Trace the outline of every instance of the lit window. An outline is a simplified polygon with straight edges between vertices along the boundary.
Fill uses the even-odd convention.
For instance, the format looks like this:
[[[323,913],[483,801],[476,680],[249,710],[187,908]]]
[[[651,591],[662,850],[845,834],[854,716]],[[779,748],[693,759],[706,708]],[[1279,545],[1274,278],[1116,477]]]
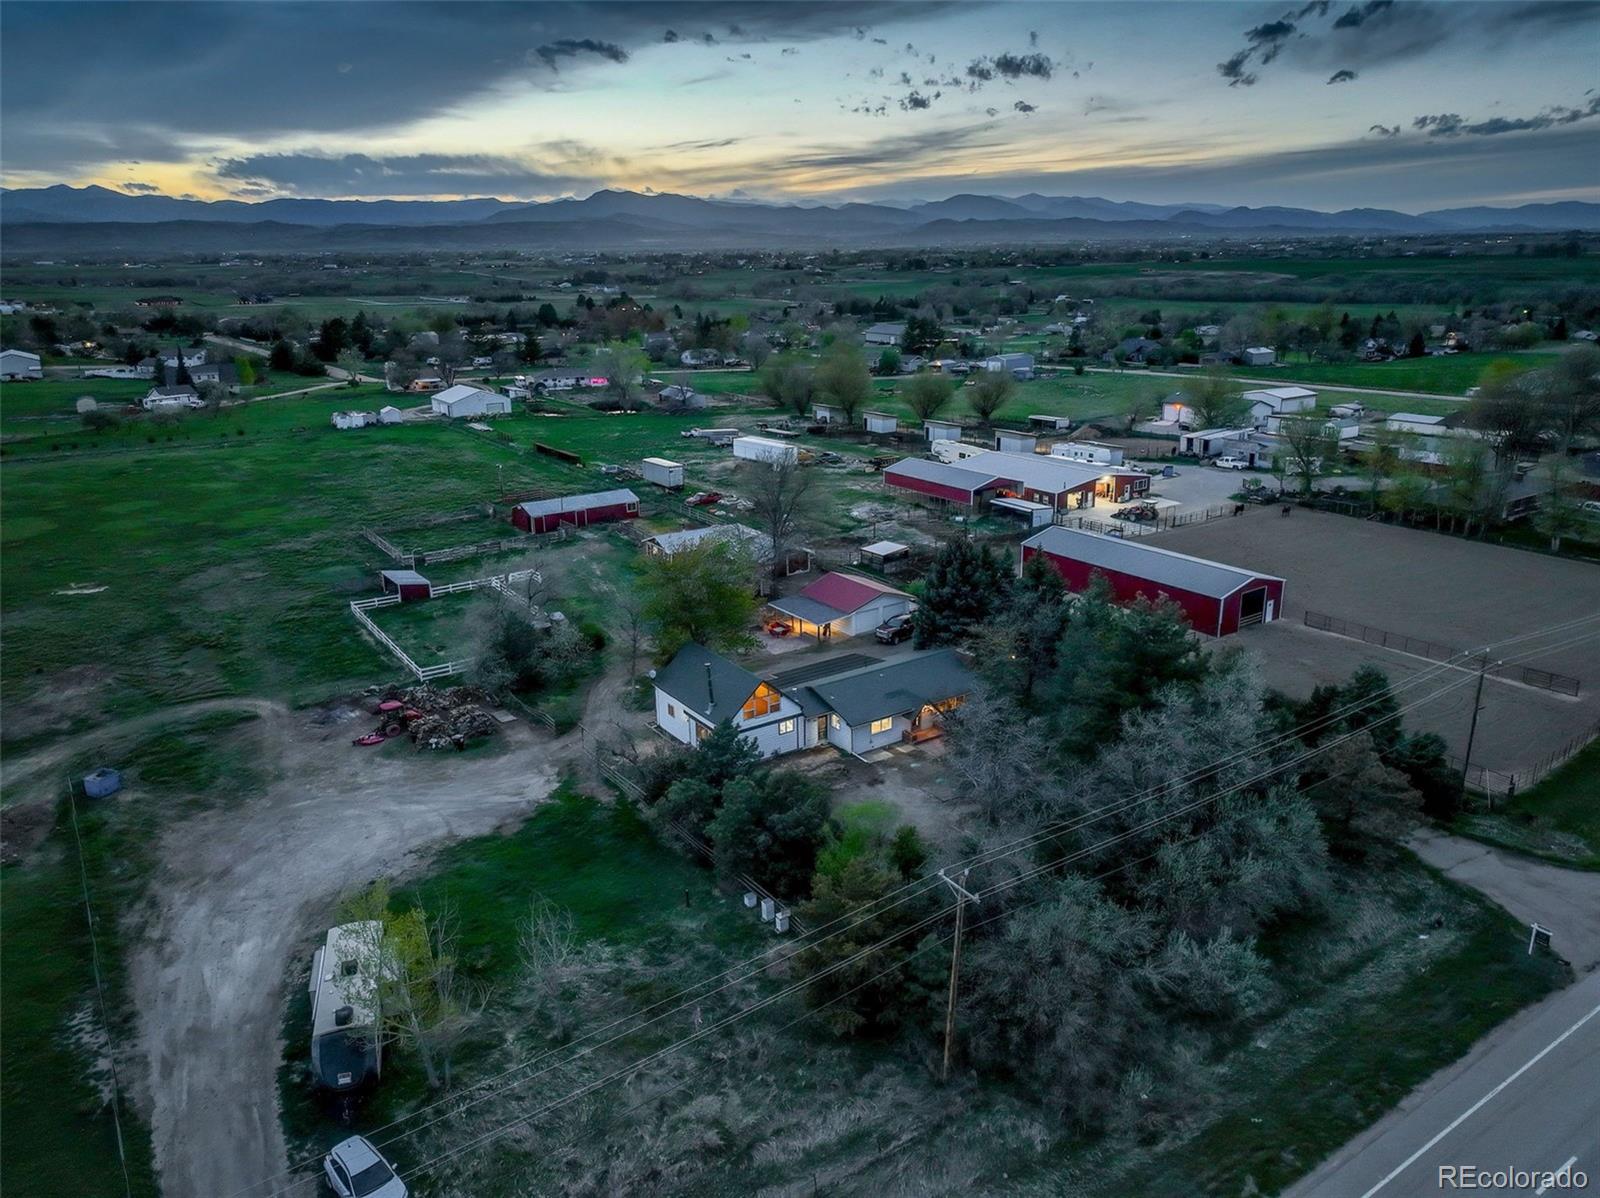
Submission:
[[[711,729],[702,724],[695,724],[696,740],[705,740],[711,735]]]
[[[762,683],[756,691],[744,704],[742,714],[745,720],[753,719],[775,712],[781,705],[782,697],[779,692],[766,683]]]
[[[891,730],[893,726],[893,717],[889,717],[873,721],[870,726],[870,732],[874,735],[880,734]]]
[[[836,714],[832,714],[830,718],[832,728],[836,730],[842,729],[843,726],[841,718]]]
[[[780,721],[778,728],[780,735],[785,735],[792,734],[795,729],[795,720],[791,719]]]

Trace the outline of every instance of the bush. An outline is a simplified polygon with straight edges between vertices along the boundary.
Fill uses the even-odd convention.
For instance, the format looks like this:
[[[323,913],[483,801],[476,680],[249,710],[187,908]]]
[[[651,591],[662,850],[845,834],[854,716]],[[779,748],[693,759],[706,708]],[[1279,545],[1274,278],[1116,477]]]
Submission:
[[[829,796],[825,787],[803,776],[786,772],[773,772],[735,779],[724,788],[721,807],[706,828],[714,844],[718,873],[732,882],[749,875],[781,898],[792,900],[808,897],[819,851],[832,830]],[[697,781],[685,780],[679,787],[695,786]]]

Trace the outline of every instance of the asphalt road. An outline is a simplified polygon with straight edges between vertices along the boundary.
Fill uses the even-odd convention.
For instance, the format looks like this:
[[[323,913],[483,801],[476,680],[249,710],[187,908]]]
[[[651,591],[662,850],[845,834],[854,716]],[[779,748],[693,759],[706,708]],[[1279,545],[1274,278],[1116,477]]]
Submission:
[[[1600,971],[1522,1013],[1482,1040],[1465,1058],[1434,1076],[1393,1112],[1288,1191],[1285,1198],[1410,1198],[1467,1192],[1483,1195],[1553,1195],[1600,1192]],[[1588,1174],[1585,1189],[1546,1183],[1545,1174],[1566,1168]],[[1470,1191],[1458,1171],[1453,1185],[1447,1170],[1479,1170]],[[1500,1170],[1528,1170],[1529,1177],[1484,1178]]]

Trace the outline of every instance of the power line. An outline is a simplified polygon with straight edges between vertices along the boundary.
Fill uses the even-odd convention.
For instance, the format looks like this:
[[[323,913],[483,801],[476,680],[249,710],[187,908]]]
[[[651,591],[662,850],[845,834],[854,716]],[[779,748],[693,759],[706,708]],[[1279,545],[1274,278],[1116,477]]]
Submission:
[[[700,982],[637,1013],[619,1018],[587,1035],[575,1043],[637,1019],[641,1015],[675,1002],[679,1005],[575,1054],[568,1060],[555,1062],[495,1090],[475,1096],[457,1096],[441,1099],[375,1130],[373,1135],[408,1122],[442,1106],[454,1104],[455,1108],[382,1143],[386,1145],[425,1130],[441,1121],[526,1083],[554,1069],[568,1065],[683,1009],[692,994],[704,986],[750,967],[754,968],[695,998],[700,1001],[769,969],[775,964],[785,963],[799,953],[844,933],[917,897],[916,890],[925,893],[939,880],[934,875],[900,887],[863,908],[818,929],[818,936],[803,943],[794,942],[788,955],[774,962],[764,953]],[[1380,694],[1364,700],[1358,700],[1204,766],[1198,767],[1189,774],[1154,787],[1121,801],[1042,828],[1012,844],[985,850],[952,868],[992,863],[1053,837],[1072,831],[1171,792],[1179,786],[1213,775],[1229,764],[1259,755],[1269,749],[1299,738],[1307,732],[1340,721],[1348,715],[1382,700],[1386,695]],[[1370,731],[1369,726],[1354,731],[1289,760],[1278,764],[1250,778],[1138,826],[1097,845],[1090,846],[1082,852],[1095,851],[1233,793],[1318,756],[1334,745]],[[1501,640],[1494,645],[1506,645],[1555,634],[1580,625],[1600,620],[1600,615],[1591,615]],[[1451,661],[1438,663],[1389,688],[1389,694],[1417,686],[1455,667]],[[1426,702],[1431,702],[1473,678],[1470,674],[1420,699],[1399,708],[1383,721],[1396,719]],[[531,1068],[573,1045],[553,1050],[478,1084],[479,1088]],[[1015,884],[1067,863],[1076,856],[1061,859],[1018,875],[1007,884]],[[242,1193],[314,1163],[319,1158],[313,1157],[236,1192]],[[1599,634],[1592,632],[1555,645],[1532,649],[1529,654],[1548,652]],[[820,934],[840,923],[847,923],[846,927]],[[1457,656],[1486,652],[1488,648],[1466,652]],[[892,898],[896,899],[886,907],[880,906]],[[929,921],[925,920],[915,926],[920,928]],[[874,946],[863,952],[878,951]]]

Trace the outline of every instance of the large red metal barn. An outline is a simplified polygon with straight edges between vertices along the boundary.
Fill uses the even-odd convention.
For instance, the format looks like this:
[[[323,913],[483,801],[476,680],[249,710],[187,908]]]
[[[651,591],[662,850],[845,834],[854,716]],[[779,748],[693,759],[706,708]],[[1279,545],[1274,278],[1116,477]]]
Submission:
[[[525,532],[544,533],[552,531],[562,524],[584,527],[592,524],[634,518],[639,515],[639,499],[631,490],[619,489],[609,491],[520,503],[512,509],[511,518],[514,525]]]
[[[1087,590],[1095,574],[1105,575],[1117,602],[1129,603],[1141,597],[1153,601],[1165,598],[1177,603],[1196,631],[1215,636],[1229,635],[1248,625],[1270,621],[1282,615],[1284,579],[1147,545],[1143,541],[1124,539],[1055,525],[1022,542],[1021,562],[1042,553],[1074,592]]]

